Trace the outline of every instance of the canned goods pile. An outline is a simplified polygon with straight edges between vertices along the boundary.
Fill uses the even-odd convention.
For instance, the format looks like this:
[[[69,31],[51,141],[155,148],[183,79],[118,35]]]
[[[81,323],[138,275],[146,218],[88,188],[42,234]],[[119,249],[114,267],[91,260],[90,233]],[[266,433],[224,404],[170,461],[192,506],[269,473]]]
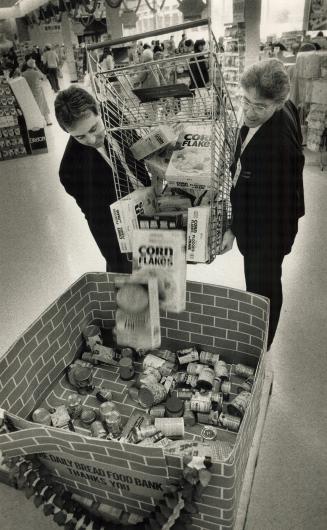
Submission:
[[[185,429],[192,433],[192,428],[199,424],[205,426],[193,433],[201,435],[203,441],[210,441],[216,438],[217,429],[226,429],[237,433],[250,400],[252,387],[254,380],[254,368],[241,364],[233,367],[220,358],[219,354],[206,351],[194,346],[174,352],[166,349],[136,350],[128,347],[120,349],[105,346],[100,328],[94,325],[84,328],[85,350],[81,359],[75,360],[67,369],[67,378],[70,384],[77,393],[71,394],[55,409],[39,408],[33,412],[33,421],[47,425],[74,430],[75,426],[89,430],[91,436],[102,438],[117,439],[141,445],[153,445],[165,447],[171,440],[184,439]],[[134,402],[137,409],[143,408],[145,412],[135,411],[128,420],[120,415],[119,404],[114,403],[110,385],[108,389],[98,389],[95,385],[95,373],[97,364],[111,367],[111,372],[118,372],[121,382],[131,381],[127,388],[128,397]],[[81,396],[94,395],[101,404],[96,408],[86,405]],[[135,371],[134,362],[138,363]]]

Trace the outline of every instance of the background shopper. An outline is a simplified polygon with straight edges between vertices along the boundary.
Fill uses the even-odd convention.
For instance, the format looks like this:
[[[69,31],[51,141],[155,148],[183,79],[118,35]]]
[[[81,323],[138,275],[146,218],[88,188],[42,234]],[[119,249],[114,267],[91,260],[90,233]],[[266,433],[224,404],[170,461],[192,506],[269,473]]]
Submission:
[[[287,99],[290,87],[288,75],[282,62],[276,59],[270,59],[253,65],[244,72],[241,78],[242,99],[244,112],[244,124],[241,129],[234,162],[232,167],[233,185],[231,191],[232,214],[233,214],[231,227],[224,235],[222,248],[224,252],[231,249],[235,236],[240,251],[244,258],[244,267],[247,290],[268,297],[270,301],[270,310],[268,348],[272,343],[278,324],[282,302],[282,285],[281,280],[283,259],[291,250],[298,228],[298,219],[304,215],[304,199],[302,173],[304,161],[300,123],[297,111],[293,103]]]
[[[34,59],[30,58],[26,63],[27,69],[21,74],[26,80],[39,107],[41,112],[45,119],[47,125],[52,125],[50,116],[50,112],[45,96],[42,86],[43,74],[37,69],[36,64]]]
[[[70,136],[60,165],[59,174],[61,182],[69,194],[74,197],[85,216],[92,234],[107,263],[107,272],[131,272],[131,264],[120,251],[109,206],[117,200],[111,163],[108,153],[108,143],[104,126],[98,106],[93,96],[83,89],[75,85],[59,93],[55,101],[55,113],[59,124]],[[125,146],[125,156],[124,161],[120,156],[116,144],[111,146],[115,154],[115,162],[121,178],[136,178],[144,185],[150,185],[150,180],[143,163],[136,164],[130,150]],[[112,106],[111,111],[117,115],[118,110]],[[129,137],[134,131],[128,131]],[[135,135],[135,141],[140,138]]]
[[[50,84],[52,88],[55,93],[60,90],[58,79],[58,74],[59,60],[58,56],[50,44],[46,44],[42,60],[45,65],[46,69],[46,74],[49,80]]]

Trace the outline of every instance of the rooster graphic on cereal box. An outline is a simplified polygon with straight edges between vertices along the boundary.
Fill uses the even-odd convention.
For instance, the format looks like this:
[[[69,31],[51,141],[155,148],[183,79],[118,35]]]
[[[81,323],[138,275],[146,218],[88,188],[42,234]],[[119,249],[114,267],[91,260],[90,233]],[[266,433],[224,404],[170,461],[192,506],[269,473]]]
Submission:
[[[182,188],[189,188],[206,189],[212,185],[211,170],[212,154],[211,125],[187,124],[180,134],[166,170],[166,179],[169,184]]]

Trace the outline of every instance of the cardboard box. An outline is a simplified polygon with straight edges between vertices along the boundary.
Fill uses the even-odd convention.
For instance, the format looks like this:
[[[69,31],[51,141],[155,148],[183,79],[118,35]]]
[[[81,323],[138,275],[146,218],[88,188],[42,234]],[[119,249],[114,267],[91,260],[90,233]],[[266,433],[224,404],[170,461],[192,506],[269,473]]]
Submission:
[[[167,147],[170,144],[176,142],[178,135],[168,126],[163,125],[150,131],[148,135],[142,138],[135,143],[130,148],[134,156],[138,160],[140,160],[163,148]]]
[[[141,275],[145,272],[152,271],[158,279],[159,287],[160,306],[164,309],[174,312],[180,312],[185,310],[186,300],[186,266],[185,243],[185,232],[178,230],[144,230],[133,231],[133,273]]]
[[[160,347],[161,343],[160,315],[159,312],[159,300],[158,281],[155,276],[149,276],[140,280],[135,279],[133,276],[127,279],[118,277],[115,283],[117,287],[121,287],[127,284],[140,284],[147,289],[149,302],[147,307],[142,313],[134,314],[129,313],[119,308],[116,313],[116,338],[118,346],[126,346],[134,348],[151,349]]]
[[[147,187],[143,188],[140,188],[112,204],[110,206],[111,211],[116,233],[120,248],[121,253],[127,253],[132,251],[132,233],[139,228],[138,217],[140,215],[153,215],[156,211],[156,197],[152,187]]]
[[[169,185],[185,189],[189,188],[204,189],[210,188],[212,184],[212,154],[211,125],[188,124],[184,126],[184,130],[179,136],[170,160],[166,173],[166,179]]]
[[[188,208],[187,240],[186,255],[187,261],[205,263],[209,258],[209,236],[210,206],[199,206],[199,207]]]

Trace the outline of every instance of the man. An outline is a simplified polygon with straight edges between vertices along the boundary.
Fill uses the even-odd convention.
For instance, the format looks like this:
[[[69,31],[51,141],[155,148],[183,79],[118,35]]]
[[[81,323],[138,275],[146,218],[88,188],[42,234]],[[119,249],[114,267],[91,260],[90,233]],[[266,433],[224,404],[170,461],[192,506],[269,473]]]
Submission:
[[[150,180],[143,163],[135,161],[126,143],[123,155],[121,148],[126,133],[131,143],[139,139],[134,131],[122,132],[120,138],[116,132],[116,139],[110,147],[114,163],[108,156],[108,145],[105,128],[96,102],[92,95],[85,90],[77,86],[72,86],[57,95],[55,102],[55,112],[58,123],[70,136],[60,165],[59,174],[61,182],[69,194],[74,197],[85,216],[92,234],[107,263],[107,272],[131,272],[131,263],[120,252],[109,205],[117,200],[113,175],[113,163],[114,170],[119,172],[119,177],[126,182],[138,179],[142,185],[150,185]],[[107,104],[106,110],[114,119],[119,119],[118,109]]]
[[[289,79],[283,63],[275,58],[250,66],[241,76],[242,102],[244,114],[244,124],[241,128],[240,136],[232,169],[233,183],[231,190],[232,218],[230,229],[224,234],[222,246],[223,252],[231,249],[235,236],[240,251],[244,257],[244,267],[247,290],[267,297],[270,301],[270,312],[268,342],[268,349],[272,343],[278,324],[283,297],[281,280],[283,258],[290,252],[298,230],[298,219],[304,215],[304,199],[302,173],[304,161],[300,123],[297,111],[292,102],[287,99],[290,87]]]

